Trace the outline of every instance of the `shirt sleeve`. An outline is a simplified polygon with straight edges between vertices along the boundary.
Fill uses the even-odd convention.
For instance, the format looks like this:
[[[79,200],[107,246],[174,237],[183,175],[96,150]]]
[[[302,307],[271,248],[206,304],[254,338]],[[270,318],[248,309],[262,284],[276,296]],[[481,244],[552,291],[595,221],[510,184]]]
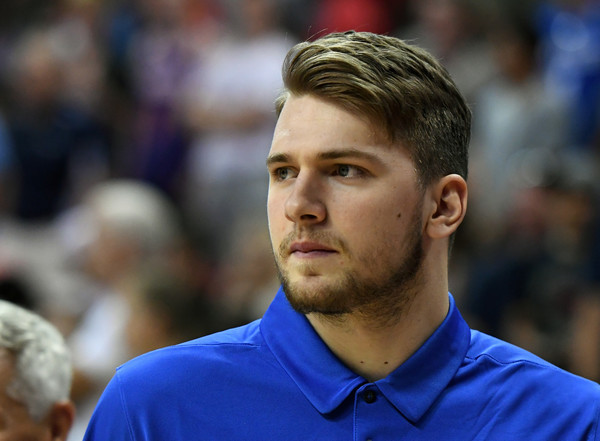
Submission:
[[[142,441],[135,439],[132,429],[127,409],[125,405],[120,382],[119,377],[117,372],[105,389],[95,409],[87,428],[83,441]]]
[[[600,441],[600,402],[597,398],[596,402],[596,406],[597,408],[596,413],[595,424],[595,428],[593,440],[596,441]]]

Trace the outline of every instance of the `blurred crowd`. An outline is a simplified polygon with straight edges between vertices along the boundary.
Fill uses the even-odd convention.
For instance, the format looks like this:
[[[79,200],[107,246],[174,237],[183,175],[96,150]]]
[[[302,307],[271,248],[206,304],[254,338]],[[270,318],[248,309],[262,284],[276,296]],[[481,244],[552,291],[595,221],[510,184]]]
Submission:
[[[71,439],[80,440],[91,409],[117,365],[137,354],[259,318],[278,287],[269,244],[265,210],[267,179],[264,163],[275,122],[273,103],[281,87],[280,66],[289,47],[327,32],[353,29],[386,33],[410,40],[440,57],[473,108],[469,213],[458,235],[451,261],[451,289],[471,326],[513,342],[573,372],[600,381],[600,185],[597,181],[600,153],[600,2],[596,0],[241,0],[5,0],[0,6],[0,296],[40,312],[63,332],[73,350],[76,372],[72,395],[78,406],[78,421]]]

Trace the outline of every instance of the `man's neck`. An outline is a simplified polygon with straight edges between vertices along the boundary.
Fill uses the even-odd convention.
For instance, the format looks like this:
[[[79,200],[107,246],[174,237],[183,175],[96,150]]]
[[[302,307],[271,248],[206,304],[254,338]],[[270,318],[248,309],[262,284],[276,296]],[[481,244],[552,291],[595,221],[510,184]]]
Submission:
[[[449,304],[447,293],[435,297],[420,293],[402,313],[397,321],[382,326],[376,317],[368,317],[358,314],[348,314],[332,318],[318,314],[308,314],[307,318],[315,330],[336,356],[355,372],[371,382],[384,378],[404,362],[431,336],[447,315]]]

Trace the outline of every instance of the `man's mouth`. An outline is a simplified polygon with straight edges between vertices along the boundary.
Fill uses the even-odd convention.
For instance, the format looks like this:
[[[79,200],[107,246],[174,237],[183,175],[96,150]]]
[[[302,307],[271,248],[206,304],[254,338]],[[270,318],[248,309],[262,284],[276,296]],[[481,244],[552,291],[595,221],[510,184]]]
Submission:
[[[330,255],[338,252],[333,248],[328,246],[317,242],[307,241],[298,241],[292,243],[289,250],[290,254],[299,257],[316,257],[321,256]]]

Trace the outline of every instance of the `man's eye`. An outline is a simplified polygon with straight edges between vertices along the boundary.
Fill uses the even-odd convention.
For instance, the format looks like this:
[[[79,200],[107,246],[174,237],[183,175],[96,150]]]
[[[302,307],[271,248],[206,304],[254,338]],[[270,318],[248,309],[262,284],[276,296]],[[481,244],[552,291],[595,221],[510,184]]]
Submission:
[[[355,166],[354,166],[343,164],[336,166],[335,175],[343,177],[347,177],[349,178],[356,177],[360,177],[363,173],[361,169]]]
[[[274,174],[276,179],[279,180],[284,180],[288,179],[292,177],[292,173],[290,169],[287,167],[281,167],[276,169]]]

